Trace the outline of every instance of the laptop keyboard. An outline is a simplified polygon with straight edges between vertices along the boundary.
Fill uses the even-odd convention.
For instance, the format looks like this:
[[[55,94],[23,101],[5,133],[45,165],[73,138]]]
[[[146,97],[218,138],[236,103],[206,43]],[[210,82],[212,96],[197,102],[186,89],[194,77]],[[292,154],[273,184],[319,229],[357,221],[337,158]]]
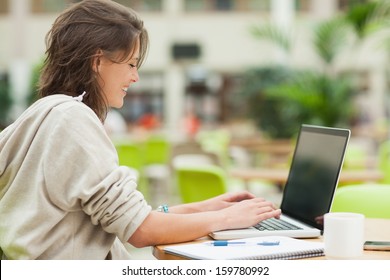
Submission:
[[[296,230],[301,229],[301,228],[288,222],[281,219],[271,218],[270,219],[264,220],[254,226],[257,229],[261,231],[272,230],[270,231],[281,230]]]

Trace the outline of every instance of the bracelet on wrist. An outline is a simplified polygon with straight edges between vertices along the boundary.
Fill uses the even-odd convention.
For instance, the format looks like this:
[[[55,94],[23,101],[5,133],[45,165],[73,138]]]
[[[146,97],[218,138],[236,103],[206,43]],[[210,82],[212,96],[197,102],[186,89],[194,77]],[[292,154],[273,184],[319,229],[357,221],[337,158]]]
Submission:
[[[158,205],[157,210],[159,212],[168,213],[169,211],[168,205],[164,204],[159,206]]]

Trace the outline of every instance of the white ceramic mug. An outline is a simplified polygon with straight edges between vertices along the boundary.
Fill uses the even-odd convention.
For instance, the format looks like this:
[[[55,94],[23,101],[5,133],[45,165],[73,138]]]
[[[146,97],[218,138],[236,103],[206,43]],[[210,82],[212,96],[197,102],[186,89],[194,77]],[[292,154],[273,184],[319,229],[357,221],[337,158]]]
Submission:
[[[362,256],[363,252],[364,238],[364,220],[365,218],[363,214],[342,212],[326,213],[324,219],[324,242],[325,256],[330,259],[356,259]]]

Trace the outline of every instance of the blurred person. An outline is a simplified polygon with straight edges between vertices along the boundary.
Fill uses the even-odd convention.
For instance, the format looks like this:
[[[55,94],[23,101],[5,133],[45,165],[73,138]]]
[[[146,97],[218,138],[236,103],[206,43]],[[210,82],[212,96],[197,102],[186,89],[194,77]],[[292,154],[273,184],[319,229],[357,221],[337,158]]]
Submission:
[[[197,114],[192,111],[189,111],[185,116],[183,121],[183,125],[185,132],[187,136],[190,140],[194,140],[201,126],[201,123],[200,119],[197,115]]]
[[[153,111],[152,107],[150,105],[148,106],[147,106],[145,111],[140,117],[137,122],[138,125],[142,128],[149,131],[159,128],[161,123],[158,117]]]
[[[246,192],[228,193],[203,201],[169,207],[164,205],[153,211],[137,188],[136,178],[128,167],[118,165],[118,157],[115,149],[103,126],[109,108],[122,108],[127,88],[139,80],[138,70],[144,60],[148,44],[148,36],[142,22],[133,11],[112,1],[96,0],[85,0],[71,6],[56,19],[46,38],[47,54],[40,81],[40,99],[32,105],[13,123],[0,134],[0,246],[3,253],[2,258],[15,259],[127,259],[132,258],[124,245],[126,241],[136,247],[189,241],[204,236],[213,231],[218,230],[248,227],[268,218],[280,216],[280,212],[270,202]]]

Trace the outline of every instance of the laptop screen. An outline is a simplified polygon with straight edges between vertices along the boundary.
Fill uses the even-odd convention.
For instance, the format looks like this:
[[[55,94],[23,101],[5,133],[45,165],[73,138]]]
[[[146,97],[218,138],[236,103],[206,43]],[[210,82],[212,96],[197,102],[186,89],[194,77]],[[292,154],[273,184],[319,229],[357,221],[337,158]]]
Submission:
[[[323,215],[329,211],[341,169],[347,144],[349,139],[350,131],[346,129],[341,129],[302,125],[297,142],[287,182],[284,189],[283,198],[281,206],[282,212],[292,217],[305,222],[319,229],[323,229]]]

